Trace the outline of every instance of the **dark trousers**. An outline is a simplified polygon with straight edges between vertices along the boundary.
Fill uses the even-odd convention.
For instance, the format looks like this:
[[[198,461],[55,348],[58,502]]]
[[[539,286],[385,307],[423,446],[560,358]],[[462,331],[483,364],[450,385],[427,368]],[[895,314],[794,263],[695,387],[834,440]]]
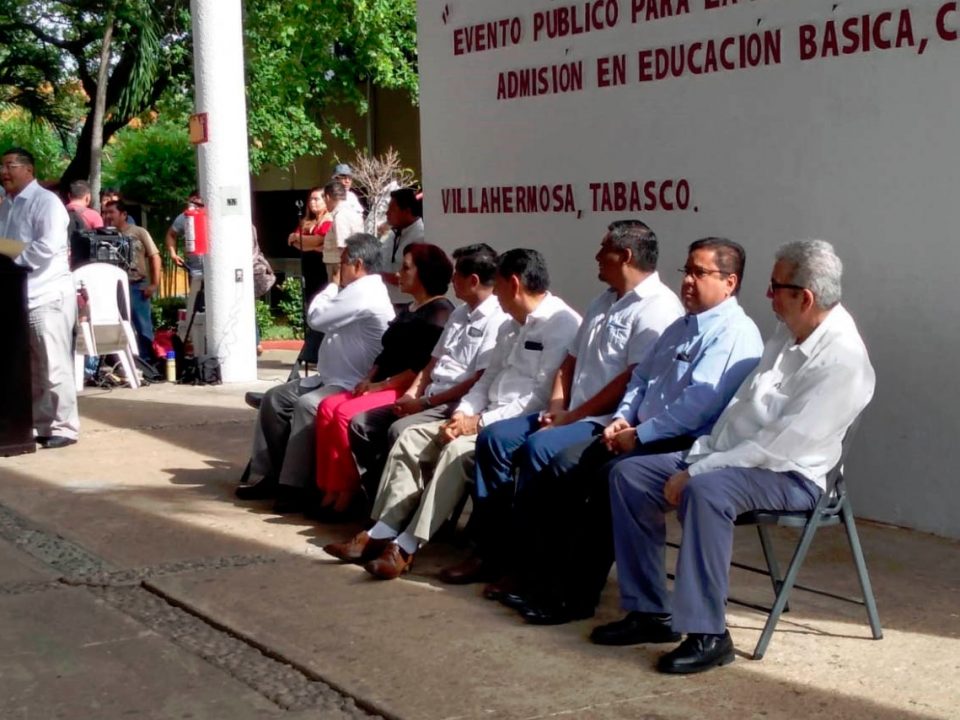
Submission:
[[[515,530],[517,541],[518,574],[529,595],[543,603],[567,602],[579,606],[596,606],[614,560],[614,548],[609,495],[609,477],[613,468],[628,458],[686,450],[692,445],[694,438],[681,437],[638,446],[631,454],[615,455],[609,451],[600,437],[565,449],[540,473],[518,491],[514,509]]]

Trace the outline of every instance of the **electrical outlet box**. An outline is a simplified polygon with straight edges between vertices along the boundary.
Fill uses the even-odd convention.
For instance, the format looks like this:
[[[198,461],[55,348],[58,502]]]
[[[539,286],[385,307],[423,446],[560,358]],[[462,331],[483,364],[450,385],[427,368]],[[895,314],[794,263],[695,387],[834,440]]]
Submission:
[[[239,283],[243,281],[243,270],[239,268],[238,268],[236,269],[235,270],[235,282]]]

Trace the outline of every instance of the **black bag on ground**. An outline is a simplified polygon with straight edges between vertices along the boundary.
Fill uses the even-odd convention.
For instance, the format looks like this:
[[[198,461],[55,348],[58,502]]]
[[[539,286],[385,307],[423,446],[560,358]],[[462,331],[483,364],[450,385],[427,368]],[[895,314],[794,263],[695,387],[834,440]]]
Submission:
[[[200,385],[211,384],[220,384],[222,380],[219,359],[213,355],[204,355],[200,356],[184,358],[182,363],[183,371],[178,380],[180,384]]]

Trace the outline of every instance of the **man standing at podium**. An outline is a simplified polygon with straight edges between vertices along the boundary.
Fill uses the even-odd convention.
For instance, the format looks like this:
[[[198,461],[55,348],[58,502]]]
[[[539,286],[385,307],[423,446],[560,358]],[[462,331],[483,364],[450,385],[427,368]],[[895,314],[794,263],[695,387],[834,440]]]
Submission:
[[[4,152],[0,161],[0,182],[8,197],[0,207],[0,236],[25,242],[25,249],[14,261],[29,270],[27,284],[34,427],[38,443],[45,448],[60,448],[76,443],[79,430],[79,419],[73,369],[73,335],[77,308],[75,291],[68,264],[68,213],[56,195],[40,187],[34,177],[34,159],[30,152],[20,148],[10,148]]]

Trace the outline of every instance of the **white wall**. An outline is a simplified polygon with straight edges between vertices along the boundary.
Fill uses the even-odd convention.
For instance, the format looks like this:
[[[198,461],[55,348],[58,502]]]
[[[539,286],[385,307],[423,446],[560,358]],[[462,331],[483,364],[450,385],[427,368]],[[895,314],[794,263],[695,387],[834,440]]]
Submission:
[[[546,253],[556,291],[581,307],[599,290],[592,258],[607,223],[620,217],[642,216],[662,238],[661,274],[676,286],[688,242],[709,234],[740,240],[749,254],[742,301],[767,336],[775,323],[764,294],[775,248],[786,240],[820,236],[833,242],[846,265],[844,302],[857,319],[878,374],[878,392],[864,419],[848,468],[855,509],[862,516],[960,538],[960,485],[954,476],[959,463],[960,398],[953,369],[960,344],[960,324],[952,304],[960,287],[960,249],[954,229],[960,179],[960,150],[956,138],[960,100],[960,43],[941,39],[935,27],[942,0],[902,2],[880,36],[895,39],[900,8],[908,10],[915,45],[801,62],[798,26],[813,21],[821,37],[828,22],[892,9],[889,0],[746,0],[727,8],[706,10],[707,0],[690,0],[690,13],[632,24],[631,8],[644,0],[608,0],[620,9],[616,27],[561,38],[534,40],[534,12],[585,4],[541,0],[419,0],[422,149],[427,239],[449,247],[483,240],[502,250],[523,245]],[[641,50],[779,28],[782,34],[781,63],[762,67],[641,83],[638,54]],[[441,189],[534,184],[571,184],[578,212],[457,214],[443,208]],[[604,212],[594,209],[590,182],[687,179],[693,196],[686,211]],[[583,89],[577,92],[497,100],[501,71],[583,60]],[[521,43],[482,52],[454,54],[454,29],[514,16],[523,27]],[[627,54],[625,86],[597,88],[596,58],[623,52]],[[960,13],[947,12],[944,27],[960,31]]]

